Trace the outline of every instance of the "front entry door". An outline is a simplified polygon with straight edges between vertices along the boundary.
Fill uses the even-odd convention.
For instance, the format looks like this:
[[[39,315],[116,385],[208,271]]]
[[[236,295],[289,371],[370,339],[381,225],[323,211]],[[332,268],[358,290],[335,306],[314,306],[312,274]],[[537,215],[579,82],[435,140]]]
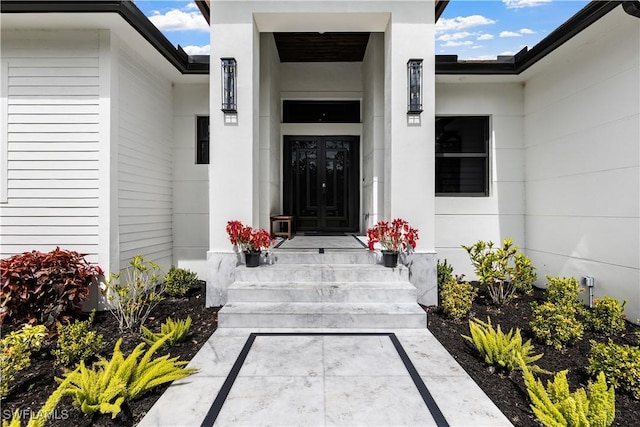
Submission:
[[[359,136],[284,136],[284,169],[283,202],[285,214],[296,215],[296,230],[324,233],[354,232],[358,231],[359,189]]]

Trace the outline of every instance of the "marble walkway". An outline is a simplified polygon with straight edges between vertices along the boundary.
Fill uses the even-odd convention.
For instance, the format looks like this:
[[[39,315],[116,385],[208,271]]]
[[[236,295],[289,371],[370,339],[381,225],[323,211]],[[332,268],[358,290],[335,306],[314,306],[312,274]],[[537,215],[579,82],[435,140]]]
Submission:
[[[199,369],[197,373],[174,383],[153,407],[139,425],[144,426],[440,426],[512,426],[506,418],[427,329],[382,330],[314,329],[261,329],[221,328],[215,332],[188,366]]]

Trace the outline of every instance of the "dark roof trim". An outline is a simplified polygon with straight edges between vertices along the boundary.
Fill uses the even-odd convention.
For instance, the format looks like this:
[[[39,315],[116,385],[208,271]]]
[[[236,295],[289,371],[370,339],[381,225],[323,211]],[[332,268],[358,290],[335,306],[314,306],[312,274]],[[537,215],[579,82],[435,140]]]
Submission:
[[[197,6],[201,12],[207,23],[210,25],[210,8],[209,1],[207,0],[195,0],[195,2]]]
[[[2,13],[117,13],[124,19],[164,57],[179,71],[183,74],[209,74],[209,56],[189,56],[179,45],[177,49],[149,20],[135,5],[132,1],[124,0],[81,0],[53,1],[41,0],[27,1],[3,0],[0,5]]]
[[[436,0],[435,5],[435,22],[437,22],[446,8],[449,2],[449,0]]]
[[[457,62],[457,55],[436,55],[436,62],[435,66],[436,74],[445,75],[494,75],[498,74],[515,75],[520,74],[605,15],[622,3],[621,1],[592,1],[581,10],[537,44],[530,50],[524,49],[512,57],[498,57],[498,61],[477,61]]]
[[[636,1],[623,1],[622,4],[624,11],[630,15],[640,18],[640,2]]]

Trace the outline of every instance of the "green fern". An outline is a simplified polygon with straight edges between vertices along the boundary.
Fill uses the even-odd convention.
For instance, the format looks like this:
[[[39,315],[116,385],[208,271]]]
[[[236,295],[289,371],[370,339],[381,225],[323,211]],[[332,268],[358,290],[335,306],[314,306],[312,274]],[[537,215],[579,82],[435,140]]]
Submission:
[[[489,318],[486,323],[477,319],[470,320],[469,325],[471,336],[462,336],[476,348],[484,359],[485,363],[509,371],[520,369],[519,358],[521,358],[529,368],[535,372],[549,373],[533,363],[541,358],[543,354],[532,355],[534,348],[529,339],[523,343],[520,331],[517,327],[516,330],[511,329],[507,334],[503,333],[499,325],[494,329]]]
[[[142,326],[143,338],[144,341],[151,346],[160,339],[166,336],[170,337],[165,343],[171,347],[187,338],[192,321],[189,315],[185,320],[173,321],[170,317],[162,324],[160,333],[154,333],[146,327]]]
[[[141,343],[125,358],[120,349],[122,339],[118,340],[114,348],[113,356],[110,360],[102,359],[94,364],[90,370],[82,361],[75,371],[68,373],[65,380],[69,380],[69,385],[64,394],[72,397],[75,405],[79,407],[83,413],[90,414],[97,412],[105,414],[110,413],[113,419],[118,415],[124,402],[136,399],[158,385],[188,376],[196,370],[184,368],[187,362],[181,361],[177,358],[171,358],[167,355],[152,360],[153,354],[171,337],[167,335],[156,342],[145,352],[145,344]]]
[[[538,419],[544,426],[551,427],[607,427],[612,424],[615,416],[615,392],[613,387],[607,388],[605,375],[601,372],[595,383],[589,383],[588,390],[579,389],[572,394],[569,389],[567,379],[567,371],[562,371],[555,375],[553,381],[548,381],[546,389],[540,380],[535,378],[522,359],[520,359],[520,367],[523,373],[525,383],[531,402],[531,408]]]

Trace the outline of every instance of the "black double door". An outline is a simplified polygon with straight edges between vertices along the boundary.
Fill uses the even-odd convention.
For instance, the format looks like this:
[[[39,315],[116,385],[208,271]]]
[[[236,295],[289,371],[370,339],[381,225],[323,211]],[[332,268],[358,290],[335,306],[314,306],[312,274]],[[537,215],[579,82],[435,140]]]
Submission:
[[[359,190],[359,136],[284,136],[283,200],[284,212],[296,216],[296,227],[298,231],[329,233],[358,232]]]

